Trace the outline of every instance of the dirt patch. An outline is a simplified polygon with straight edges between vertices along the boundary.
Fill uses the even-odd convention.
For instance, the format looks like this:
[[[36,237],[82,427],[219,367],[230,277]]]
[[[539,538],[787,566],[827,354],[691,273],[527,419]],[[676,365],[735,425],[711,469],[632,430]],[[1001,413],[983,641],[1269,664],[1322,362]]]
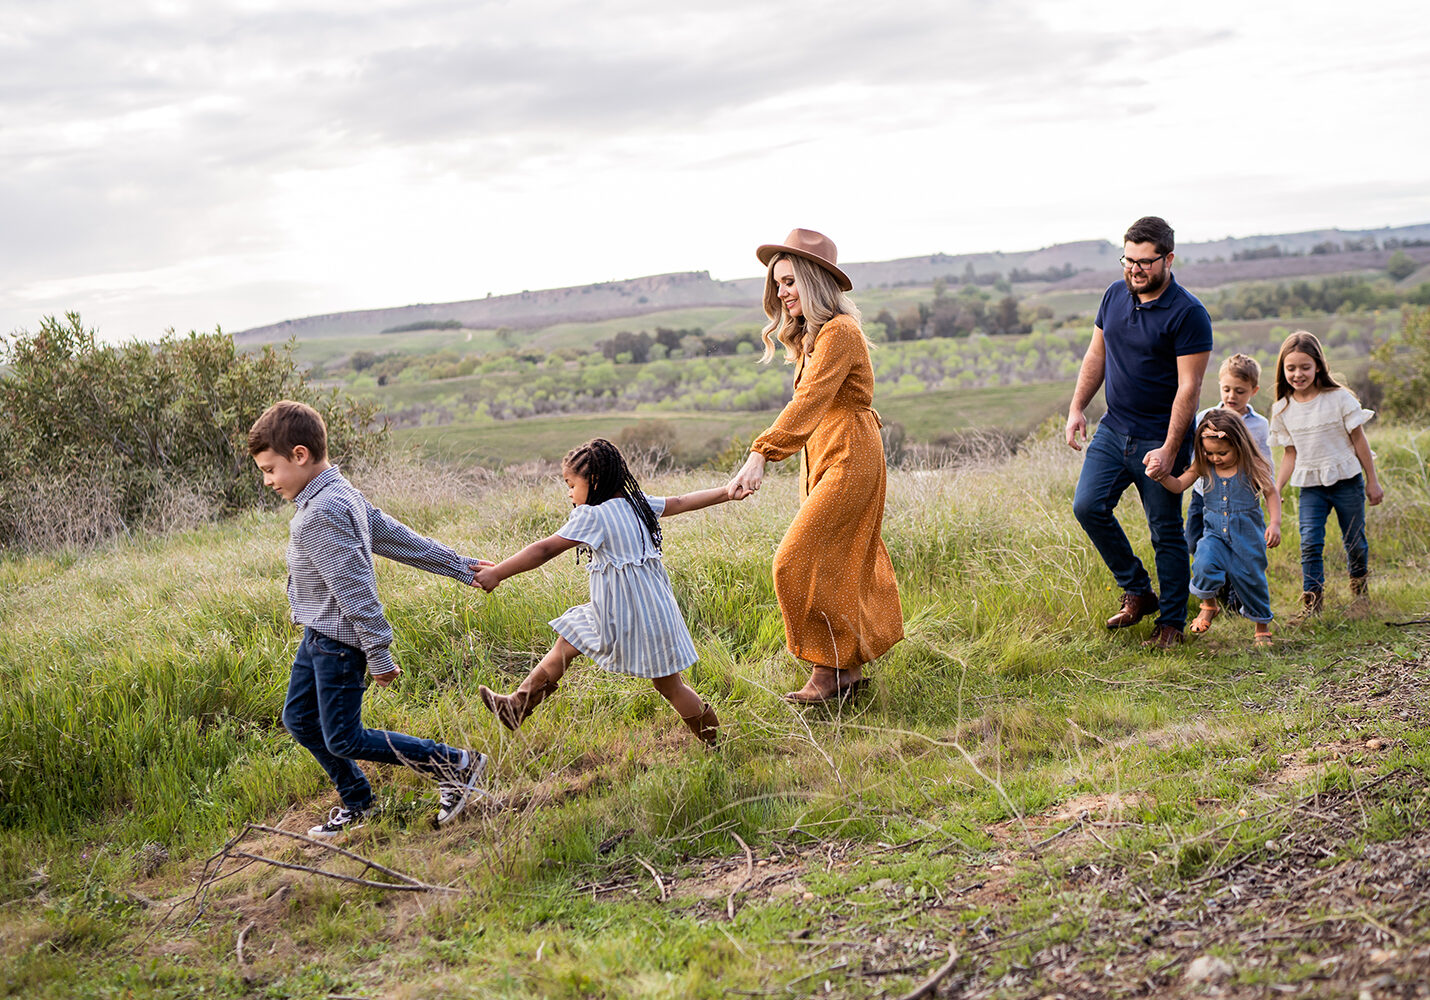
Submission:
[[[1075,797],[1060,805],[1048,818],[1055,823],[1087,817],[1112,820],[1120,820],[1130,813],[1154,807],[1156,803],[1154,796],[1141,792],[1105,794],[1088,794]]]
[[[815,847],[767,846],[768,856],[742,854],[700,861],[675,872],[652,872],[631,856],[614,862],[622,869],[608,878],[576,887],[578,891],[591,893],[598,898],[637,897],[641,898],[662,897],[671,903],[688,905],[700,916],[725,918],[733,901],[734,909],[792,898],[799,900],[814,898],[801,878],[812,872],[834,870],[856,863],[867,845],[829,842]],[[623,833],[611,837],[612,847],[623,838]]]
[[[801,898],[809,891],[800,879],[811,867],[802,859],[773,860],[761,859],[749,867],[741,857],[708,864],[696,876],[679,879],[670,889],[670,898],[718,902],[722,907],[733,891],[742,902],[788,898],[792,896]]]
[[[1375,737],[1369,737],[1364,739],[1336,741],[1293,752],[1282,757],[1282,766],[1270,779],[1271,783],[1279,785],[1299,783],[1322,771],[1331,763],[1341,763],[1350,766],[1352,770],[1362,773],[1368,772],[1379,762],[1379,758],[1395,745],[1393,741]]]
[[[1351,675],[1333,678],[1311,692],[1311,696],[1322,702],[1339,706],[1346,717],[1356,721],[1396,720],[1423,728],[1430,727],[1430,653],[1422,652],[1418,657],[1408,658],[1391,655]]]

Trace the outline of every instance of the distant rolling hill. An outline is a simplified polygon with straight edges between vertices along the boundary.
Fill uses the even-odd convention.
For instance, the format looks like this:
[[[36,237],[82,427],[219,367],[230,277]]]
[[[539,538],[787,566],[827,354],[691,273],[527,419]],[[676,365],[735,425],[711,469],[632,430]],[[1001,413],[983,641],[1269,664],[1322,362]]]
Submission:
[[[437,304],[426,303],[304,317],[242,331],[234,339],[243,345],[373,333],[415,323],[456,321],[470,329],[537,328],[559,323],[585,323],[683,308],[748,305],[757,302],[763,280],[760,276],[728,281],[713,280],[706,271],[667,274]],[[1393,251],[1383,249],[1311,254],[1316,246],[1373,240],[1377,247],[1389,240],[1430,242],[1430,223],[1394,228],[1348,231],[1331,229],[1183,244],[1177,248],[1179,277],[1190,287],[1212,287],[1232,281],[1259,280],[1383,269]],[[1117,276],[1119,247],[1107,241],[1081,241],[1021,252],[992,252],[954,255],[936,254],[878,262],[858,262],[844,265],[857,288],[929,283],[940,278],[956,281],[971,269],[974,274],[1010,273],[1014,268],[1036,273],[1070,268],[1076,273],[1046,286],[1049,290],[1084,290],[1102,287]],[[1272,247],[1289,256],[1233,261],[1233,256]],[[1405,248],[1405,252],[1422,264],[1430,263],[1430,246]]]

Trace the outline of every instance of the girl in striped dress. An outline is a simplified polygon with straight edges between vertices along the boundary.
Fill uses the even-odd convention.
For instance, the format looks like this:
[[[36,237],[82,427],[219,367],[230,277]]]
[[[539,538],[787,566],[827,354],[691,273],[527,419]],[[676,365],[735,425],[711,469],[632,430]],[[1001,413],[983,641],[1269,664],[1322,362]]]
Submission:
[[[553,647],[511,695],[500,695],[481,685],[481,700],[507,728],[515,730],[547,695],[555,691],[569,663],[582,654],[609,670],[649,679],[699,740],[714,746],[718,724],[715,711],[686,684],[681,672],[697,660],[694,644],[677,605],[662,560],[660,518],[746,497],[750,493],[719,487],[668,498],[650,497],[639,488],[618,448],[600,437],[571,450],[562,461],[562,472],[574,508],[564,528],[495,565],[478,568],[475,582],[489,593],[510,576],[536,568],[573,546],[588,553],[591,602],[570,609],[550,623],[559,635]]]

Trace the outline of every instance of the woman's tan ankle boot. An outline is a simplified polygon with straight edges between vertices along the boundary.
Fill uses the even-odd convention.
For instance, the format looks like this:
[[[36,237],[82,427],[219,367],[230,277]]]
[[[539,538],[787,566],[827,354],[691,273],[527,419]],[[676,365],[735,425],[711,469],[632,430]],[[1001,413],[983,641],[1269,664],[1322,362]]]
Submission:
[[[479,694],[483,702],[506,728],[515,731],[547,695],[559,689],[557,682],[549,677],[542,665],[538,664],[511,695],[497,694],[485,686],[479,686]]]
[[[867,682],[862,673],[862,666],[840,669],[813,664],[810,677],[802,689],[785,695],[785,700],[798,704],[819,704],[843,699],[858,694],[865,686]]]
[[[700,714],[689,717],[682,717],[682,720],[697,738],[712,748],[716,745],[719,721],[714,709],[707,703],[702,703],[702,709]]]

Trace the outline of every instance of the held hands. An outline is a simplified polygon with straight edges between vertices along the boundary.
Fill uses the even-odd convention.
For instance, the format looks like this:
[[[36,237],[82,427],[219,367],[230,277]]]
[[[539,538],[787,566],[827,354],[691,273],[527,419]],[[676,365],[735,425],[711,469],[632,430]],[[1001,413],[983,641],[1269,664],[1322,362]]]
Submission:
[[[1159,481],[1169,475],[1174,455],[1164,446],[1145,454],[1142,461],[1146,470],[1146,474],[1155,481]]]
[[[1065,439],[1068,446],[1078,451],[1082,451],[1082,444],[1086,442],[1088,437],[1087,430],[1087,423],[1085,415],[1082,411],[1070,412],[1065,429]],[[1080,434],[1082,443],[1077,440]]]
[[[502,578],[495,573],[495,564],[485,561],[475,572],[472,585],[479,587],[489,594],[502,582]]]
[[[733,500],[742,500],[758,490],[762,482],[766,461],[763,455],[757,452],[751,452],[742,467],[726,486],[727,495]]]

